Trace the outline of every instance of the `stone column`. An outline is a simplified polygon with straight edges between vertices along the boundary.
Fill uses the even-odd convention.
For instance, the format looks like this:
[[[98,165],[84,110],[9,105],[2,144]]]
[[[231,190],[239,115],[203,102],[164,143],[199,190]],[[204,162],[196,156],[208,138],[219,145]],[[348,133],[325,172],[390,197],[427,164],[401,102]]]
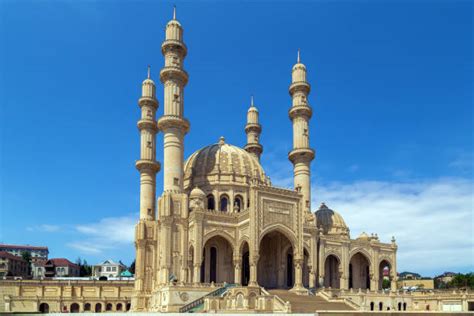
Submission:
[[[303,285],[302,281],[302,277],[303,271],[302,272],[303,259],[298,256],[294,255],[294,259],[295,279],[294,287],[289,291],[294,292],[306,292],[306,290]]]
[[[249,260],[250,266],[250,275],[249,286],[258,286],[257,277],[257,269],[259,256],[254,256]]]
[[[193,274],[193,283],[195,284],[199,284],[200,282],[200,273],[201,265],[197,263],[194,263],[193,268],[194,269]]]
[[[317,272],[312,266],[307,268],[310,269],[309,274],[309,287],[311,288],[315,288],[316,286],[316,278]]]
[[[233,262],[234,266],[234,283],[237,284],[241,284],[241,277],[242,269],[241,260],[236,259],[235,258]]]

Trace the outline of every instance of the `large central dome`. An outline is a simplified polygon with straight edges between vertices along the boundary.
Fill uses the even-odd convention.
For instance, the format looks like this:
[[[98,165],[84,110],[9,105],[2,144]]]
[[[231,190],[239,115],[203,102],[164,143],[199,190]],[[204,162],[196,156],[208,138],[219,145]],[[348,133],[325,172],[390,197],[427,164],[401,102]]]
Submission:
[[[224,184],[249,184],[253,180],[265,184],[269,184],[267,177],[257,158],[243,149],[226,143],[222,137],[218,143],[205,147],[196,151],[187,159],[184,169],[184,185],[186,189],[196,186],[203,187],[207,185]]]

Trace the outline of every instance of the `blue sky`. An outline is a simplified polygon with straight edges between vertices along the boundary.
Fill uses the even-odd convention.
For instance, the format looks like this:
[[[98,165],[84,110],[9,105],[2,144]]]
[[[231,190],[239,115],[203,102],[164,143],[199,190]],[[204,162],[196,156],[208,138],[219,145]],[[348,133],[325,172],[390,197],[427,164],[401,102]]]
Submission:
[[[189,50],[185,63],[190,79],[185,91],[185,115],[191,122],[191,130],[185,141],[186,156],[224,135],[230,144],[245,145],[245,115],[253,93],[264,130],[261,139],[264,149],[262,164],[276,186],[290,187],[292,183],[292,167],[286,156],[291,147],[291,124],[287,114],[291,102],[288,92],[291,70],[299,47],[313,88],[309,99],[315,113],[311,122],[311,143],[318,153],[312,165],[314,210],[323,201],[343,214],[354,238],[363,231],[376,232],[386,242],[395,234],[399,247],[398,271],[411,270],[430,276],[447,270],[468,271],[474,264],[473,176],[472,3],[468,1],[256,1],[221,2],[203,1],[21,1],[5,0],[0,3],[0,154],[0,242],[48,245],[51,257],[85,258],[92,263],[108,258],[130,262],[134,256],[132,228],[138,216],[138,175],[133,163],[139,156],[139,137],[136,125],[139,114],[137,101],[148,63],[156,80],[163,61],[160,48],[166,23],[171,17],[173,3],[177,4],[177,15],[185,30],[185,41]],[[162,136],[158,135],[158,157],[162,162]],[[157,192],[161,191],[163,174],[159,173]],[[162,88],[159,84],[158,95],[162,114]]]

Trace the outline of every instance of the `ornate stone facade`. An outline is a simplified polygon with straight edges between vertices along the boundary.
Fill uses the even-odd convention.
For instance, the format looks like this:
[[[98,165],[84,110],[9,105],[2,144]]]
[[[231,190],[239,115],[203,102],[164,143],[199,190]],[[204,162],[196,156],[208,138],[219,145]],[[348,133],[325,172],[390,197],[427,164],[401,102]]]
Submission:
[[[137,164],[141,177],[140,219],[136,227],[136,279],[132,305],[133,311],[168,311],[166,303],[173,287],[210,291],[206,286],[213,283],[232,283],[244,286],[271,288],[285,288],[304,295],[312,287],[377,289],[382,287],[382,269],[390,268],[393,289],[396,281],[396,243],[380,243],[378,237],[364,235],[351,240],[349,230],[341,216],[324,205],[315,213],[311,212],[310,164],[316,155],[309,142],[309,122],[313,112],[308,100],[311,87],[306,78],[306,69],[299,56],[293,68],[289,92],[292,98],[289,117],[293,125],[293,147],[288,156],[294,168],[294,189],[290,190],[274,187],[260,163],[263,147],[258,140],[262,131],[258,110],[252,99],[245,128],[248,144],[243,148],[227,144],[222,136],[218,142],[197,151],[184,161],[184,137],[191,125],[184,117],[184,88],[189,78],[182,65],[188,50],[183,39],[183,30],[175,15],[168,24],[162,48],[165,64],[159,75],[164,87],[164,115],[156,122],[155,116],[158,105],[155,95],[155,83],[148,77],[143,83],[143,94],[139,101],[143,114],[138,124],[141,134],[141,157]],[[161,167],[156,160],[155,134],[159,129],[164,134],[164,189],[155,208],[155,175]],[[185,296],[196,295],[189,292]]]

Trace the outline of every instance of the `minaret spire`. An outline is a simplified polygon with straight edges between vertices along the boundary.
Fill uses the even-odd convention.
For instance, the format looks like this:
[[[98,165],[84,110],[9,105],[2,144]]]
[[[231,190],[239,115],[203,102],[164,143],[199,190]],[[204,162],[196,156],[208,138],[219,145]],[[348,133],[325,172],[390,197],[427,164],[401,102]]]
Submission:
[[[259,142],[259,138],[262,129],[259,123],[259,114],[257,109],[254,104],[254,98],[251,94],[251,102],[250,107],[247,113],[247,123],[245,127],[245,131],[247,135],[247,143],[244,148],[248,152],[252,154],[259,160],[262,152],[263,152],[263,146]]]
[[[297,55],[297,63],[300,63],[300,48],[298,48]]]
[[[176,5],[174,5],[173,8],[173,20],[176,20]]]
[[[148,65],[147,70],[147,79],[150,79],[150,72],[151,68],[150,65]]]

